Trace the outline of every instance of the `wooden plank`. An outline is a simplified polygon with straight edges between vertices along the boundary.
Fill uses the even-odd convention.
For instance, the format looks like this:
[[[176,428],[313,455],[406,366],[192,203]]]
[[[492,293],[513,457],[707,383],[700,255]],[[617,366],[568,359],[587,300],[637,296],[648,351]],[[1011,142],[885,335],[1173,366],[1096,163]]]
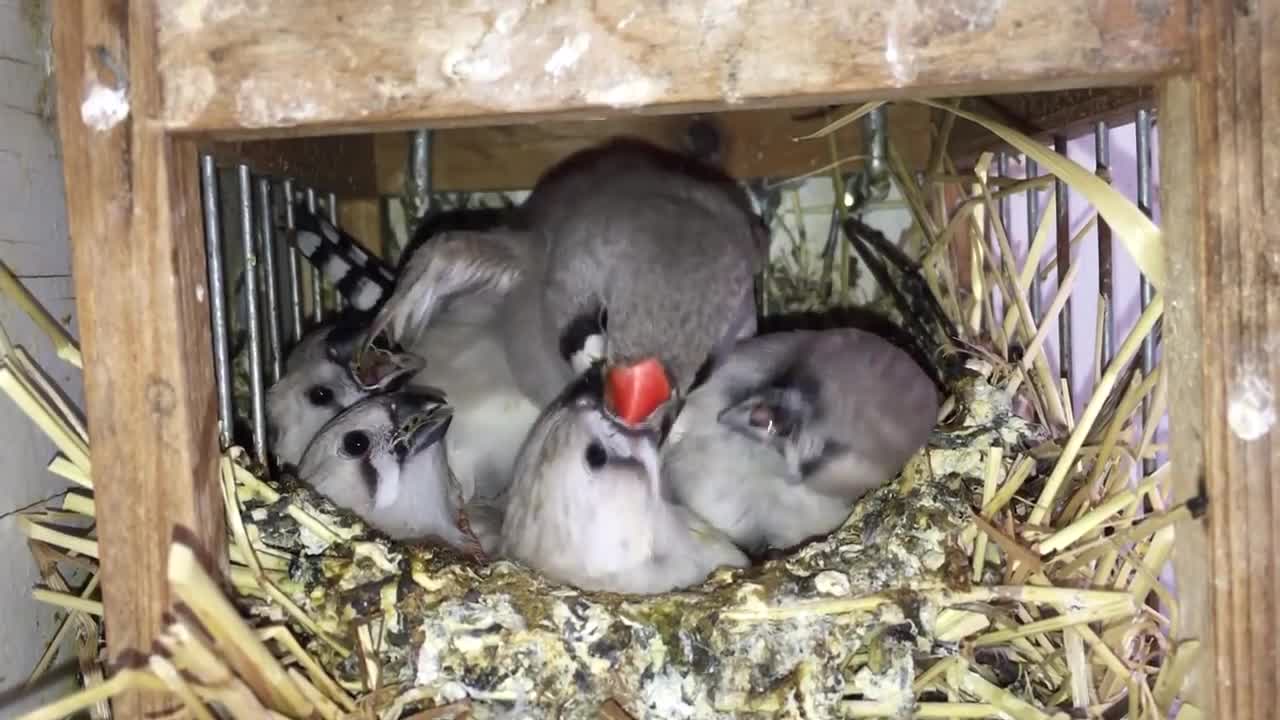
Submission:
[[[314,134],[376,128],[497,124],[557,117],[585,119],[641,109],[654,113],[695,112],[724,107],[800,106],[843,102],[871,96],[965,95],[1127,84],[1188,67],[1188,0],[1031,0],[1003,3],[969,0],[940,3],[885,3],[878,0],[813,0],[800,9],[788,3],[759,0],[714,5],[571,0],[557,2],[404,0],[370,5],[362,0],[281,0],[271,3],[167,3],[159,16],[159,65],[164,81],[164,122],[172,129],[238,131],[261,135],[293,127]]]
[[[339,219],[341,227],[364,244],[370,251],[379,256],[383,256],[383,238],[381,208],[379,198],[339,198]]]
[[[54,36],[58,82],[58,120],[61,133],[75,283],[85,365],[85,394],[89,421],[109,651],[115,662],[129,662],[131,651],[148,651],[170,602],[165,573],[168,546],[179,528],[209,558],[225,558],[222,504],[216,478],[216,423],[195,146],[169,137],[157,120],[161,108],[154,42],[154,8],[150,2],[114,0],[56,0]],[[173,706],[168,696],[130,694],[116,703],[117,717],[139,717]]]
[[[1201,417],[1177,421],[1184,434],[1175,440],[1201,447],[1209,499],[1208,534],[1208,597],[1212,608],[1213,706],[1204,717],[1240,718],[1271,717],[1280,705],[1280,549],[1280,494],[1274,478],[1280,467],[1280,437],[1277,433],[1275,389],[1280,381],[1280,256],[1280,208],[1272,201],[1276,179],[1280,176],[1280,88],[1274,79],[1280,71],[1280,8],[1271,3],[1211,0],[1198,11],[1198,67],[1193,79],[1166,85],[1160,131],[1171,130],[1176,137],[1163,139],[1162,162],[1175,161],[1164,177],[1178,189],[1166,204],[1172,269],[1191,268],[1176,275],[1192,286],[1181,292],[1193,292],[1202,341],[1193,366],[1173,356],[1201,385]],[[1184,210],[1169,203],[1190,200],[1195,216],[1183,219]],[[1178,404],[1174,419],[1195,410]],[[1191,154],[1194,164],[1180,162],[1178,154]],[[1186,318],[1175,313],[1175,325]],[[1195,330],[1190,322],[1178,328]]]
[[[621,116],[604,120],[440,129],[433,134],[432,179],[435,190],[458,191],[528,190],[547,168],[572,153],[614,135],[625,134],[644,138],[676,150],[688,150],[688,129],[693,122],[708,123],[717,129],[721,140],[721,162],[732,177],[793,177],[819,169],[834,161],[828,139],[794,142],[793,138],[811,133],[852,110],[852,106],[823,112],[786,109],[735,111],[693,116]],[[916,103],[902,103],[889,106],[890,131],[910,168],[925,169],[930,152],[930,110]],[[375,137],[379,194],[403,193],[410,137],[408,133],[384,133]],[[856,122],[835,134],[836,150],[841,158],[862,154],[862,135]]]
[[[1163,360],[1166,364],[1170,398],[1175,398],[1170,416],[1170,453],[1175,501],[1182,502],[1199,494],[1205,469],[1203,382],[1203,346],[1206,340],[1201,324],[1203,283],[1188,281],[1168,284]],[[1181,76],[1167,81],[1160,89],[1160,178],[1162,221],[1167,241],[1167,278],[1201,278],[1205,267],[1200,222],[1202,207],[1197,161],[1194,113],[1194,80]],[[1210,602],[1210,564],[1208,528],[1203,522],[1178,525],[1173,556],[1180,623],[1175,641],[1198,639],[1211,647]],[[1208,649],[1187,679],[1182,698],[1205,710],[1204,717],[1215,717],[1212,706],[1214,668]]]
[[[1155,101],[1154,88],[1149,85],[1107,88],[1087,88],[990,96],[967,99],[966,107],[999,120],[1032,137],[1049,142],[1052,135],[1060,134],[1070,137],[1089,132],[1098,121],[1122,124],[1132,122],[1138,109],[1154,107]],[[977,125],[965,122],[956,124],[949,146],[954,160],[962,166],[972,163],[981,152],[1010,149],[997,138]]]
[[[214,156],[220,166],[227,166],[246,161],[256,173],[303,179],[313,187],[323,192],[334,192],[346,197],[372,197],[376,192],[373,138],[368,135],[345,135],[337,136],[306,138],[283,138],[267,141],[227,142],[213,143],[207,148]]]

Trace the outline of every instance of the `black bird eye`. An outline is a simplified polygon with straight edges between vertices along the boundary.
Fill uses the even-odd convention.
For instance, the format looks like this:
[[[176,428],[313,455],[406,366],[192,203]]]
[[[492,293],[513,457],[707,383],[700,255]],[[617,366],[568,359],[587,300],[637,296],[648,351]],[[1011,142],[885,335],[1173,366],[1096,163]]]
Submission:
[[[334,398],[333,392],[330,388],[320,385],[310,387],[307,391],[307,396],[310,403],[316,406],[324,406],[333,402]]]
[[[585,459],[589,467],[594,470],[600,469],[607,463],[608,459],[607,453],[601,444],[596,441],[592,441],[587,447],[585,453]]]
[[[363,431],[351,431],[344,435],[342,439],[342,452],[349,457],[362,457],[368,450],[370,446],[370,440],[368,435]]]

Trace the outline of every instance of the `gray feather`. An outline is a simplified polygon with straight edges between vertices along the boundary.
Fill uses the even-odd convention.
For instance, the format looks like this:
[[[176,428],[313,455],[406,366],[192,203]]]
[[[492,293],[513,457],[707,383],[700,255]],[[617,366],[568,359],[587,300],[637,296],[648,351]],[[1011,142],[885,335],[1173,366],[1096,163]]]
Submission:
[[[829,532],[843,522],[856,498],[893,477],[913,454],[924,446],[937,418],[939,400],[932,381],[906,353],[875,335],[852,328],[822,332],[800,331],[761,336],[742,343],[713,369],[707,382],[692,393],[675,424],[663,454],[665,491],[746,547],[789,547],[814,535]]]

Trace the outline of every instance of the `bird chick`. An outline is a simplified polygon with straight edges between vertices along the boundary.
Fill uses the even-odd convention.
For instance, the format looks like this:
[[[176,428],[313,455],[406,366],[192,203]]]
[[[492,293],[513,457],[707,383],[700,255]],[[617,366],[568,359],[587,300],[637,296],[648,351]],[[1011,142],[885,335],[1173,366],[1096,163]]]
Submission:
[[[439,539],[461,550],[475,551],[475,541],[459,529],[458,520],[465,500],[450,472],[443,441],[451,423],[452,409],[437,395],[412,389],[372,395],[352,405],[327,423],[309,446],[298,468],[298,478],[339,506],[348,509],[395,540]]]
[[[294,243],[306,259],[327,276],[352,307],[333,322],[310,331],[289,354],[282,378],[268,391],[267,404],[272,451],[285,466],[295,466],[318,429],[344,409],[367,396],[402,385],[426,364],[429,358],[421,344],[412,348],[408,342],[391,343],[376,352],[359,352],[376,317],[373,309],[383,304],[393,288],[396,272],[366,250],[361,242],[322,217],[308,211],[304,203],[293,208],[296,223]],[[508,211],[477,208],[432,211],[422,219],[409,245],[429,257],[452,232],[470,236],[481,230],[497,227],[507,217]],[[464,302],[450,302],[451,315],[464,318],[492,316],[491,303],[477,302],[474,293]],[[427,343],[426,347],[448,357],[456,342],[451,336]],[[359,368],[350,367],[357,354],[363,358]],[[467,398],[456,399],[471,407]]]
[[[893,477],[926,442],[937,418],[939,399],[932,381],[907,353],[870,332],[849,328],[821,332],[799,331],[760,336],[740,343],[691,395],[678,416],[663,449],[665,491],[751,552],[788,548],[838,527],[847,518],[856,499]]]
[[[352,313],[317,328],[308,333],[288,355],[282,377],[268,389],[266,400],[267,419],[272,452],[283,466],[292,467],[298,464],[311,441],[323,426],[344,410],[372,394],[395,388],[421,368],[421,360],[408,353],[384,353],[380,356],[390,360],[378,369],[376,379],[357,377],[352,371],[351,360],[367,326],[367,315]]]
[[[501,533],[501,555],[520,561],[550,578],[588,590],[643,594],[663,592],[699,583],[719,566],[745,567],[748,559],[721,534],[662,497],[657,439],[653,431],[633,429],[615,421],[603,411],[604,378],[598,366],[569,385],[539,416],[518,456]]]

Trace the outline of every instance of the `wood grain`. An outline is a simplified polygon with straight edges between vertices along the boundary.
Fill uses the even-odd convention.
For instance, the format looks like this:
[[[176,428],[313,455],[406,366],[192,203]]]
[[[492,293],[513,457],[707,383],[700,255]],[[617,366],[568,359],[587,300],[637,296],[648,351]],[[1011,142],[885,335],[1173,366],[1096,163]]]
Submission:
[[[585,119],[641,110],[652,113],[693,112],[725,107],[799,106],[846,102],[856,98],[980,94],[1127,84],[1189,67],[1188,0],[1032,0],[998,3],[982,0],[955,0],[945,3],[887,3],[876,0],[816,0],[800,5],[763,0],[715,4],[508,0],[408,0],[371,4],[360,0],[165,3],[159,15],[159,68],[164,84],[164,122],[169,128],[271,135],[288,128],[314,134],[371,129],[529,122],[554,117]]]
[[[161,107],[155,57],[153,6],[148,2],[113,0],[59,0],[55,3],[54,41],[58,82],[58,108],[73,255],[73,268],[85,362],[85,392],[90,433],[109,650],[115,662],[130,662],[129,650],[147,651],[170,603],[165,571],[168,546],[176,528],[182,528],[210,558],[223,557],[223,512],[216,477],[217,445],[208,317],[195,146],[169,137],[157,121]],[[127,71],[129,114],[114,124],[99,118],[90,126],[82,116],[82,104],[94,89],[117,88]],[[172,706],[169,697],[129,694],[116,703],[117,717],[137,717]]]
[[[968,106],[987,116],[995,118],[1032,137],[1049,142],[1054,134],[1071,137],[1091,131],[1098,121],[1120,124],[1133,122],[1136,111],[1140,108],[1151,108],[1156,104],[1152,85],[1108,88],[1091,88],[988,96],[968,99]],[[981,152],[1010,149],[996,137],[973,123],[957,123],[949,147],[954,161],[963,167],[971,164]]]
[[[1166,329],[1162,363],[1166,363],[1170,397],[1176,399],[1170,418],[1170,460],[1174,474],[1174,501],[1181,502],[1198,495],[1205,469],[1203,381],[1206,336],[1201,323],[1203,283],[1191,280],[1167,286]],[[1188,151],[1196,146],[1195,81],[1187,76],[1166,80],[1159,93],[1160,180],[1162,219],[1167,245],[1167,277],[1197,279],[1204,270],[1204,249],[1199,220],[1203,209],[1195,152]],[[1210,623],[1210,565],[1208,527],[1203,521],[1178,525],[1173,556],[1180,623],[1177,640],[1197,639],[1212,647],[1212,627]],[[1187,679],[1182,698],[1205,710],[1204,717],[1212,717],[1213,667],[1207,651]]]
[[[371,135],[346,135],[342,136],[303,138],[281,138],[268,141],[224,142],[210,144],[207,148],[221,167],[247,161],[255,173],[303,179],[311,186],[322,192],[334,192],[343,197],[373,197],[376,192],[373,140]]]
[[[727,173],[736,178],[789,178],[817,170],[834,161],[827,138],[796,142],[793,138],[814,132],[855,106],[822,111],[783,109],[736,111],[691,116],[620,116],[602,120],[438,129],[433,135],[432,177],[434,189],[446,191],[499,191],[529,189],[547,168],[570,154],[615,135],[624,134],[644,138],[662,146],[682,151],[687,149],[687,131],[692,121],[707,122],[716,128],[722,141],[721,161]],[[890,129],[909,168],[925,169],[930,151],[930,110],[916,103],[893,104],[888,110]],[[407,133],[386,133],[375,136],[378,193],[399,195],[403,190],[410,139]],[[860,127],[855,122],[836,133],[835,142],[840,158],[863,153]]]
[[[1177,344],[1170,347],[1177,374],[1185,372],[1200,384],[1199,418],[1195,402],[1174,406],[1174,447],[1183,442],[1203,451],[1203,474],[1209,494],[1207,595],[1212,613],[1213,678],[1199,677],[1198,686],[1211,688],[1215,701],[1204,717],[1239,718],[1273,717],[1280,704],[1280,522],[1280,492],[1275,479],[1280,466],[1280,437],[1276,426],[1275,390],[1280,383],[1280,254],[1280,208],[1272,201],[1280,172],[1280,89],[1275,80],[1280,70],[1280,11],[1274,3],[1211,0],[1198,11],[1197,70],[1191,78],[1166,84],[1161,105],[1162,161],[1175,163],[1161,172],[1174,189],[1164,204],[1170,236],[1171,269],[1189,285],[1172,294],[1174,333],[1201,332],[1200,352],[1180,358]],[[1179,537],[1179,553],[1194,552],[1195,534]],[[1196,468],[1193,460],[1179,471],[1184,475]],[[1179,309],[1179,301],[1194,296],[1194,302]]]
[[[349,199],[339,198],[339,219],[341,227],[364,244],[366,248],[381,258],[383,255],[383,233],[382,210],[380,202],[377,198],[355,198]]]

